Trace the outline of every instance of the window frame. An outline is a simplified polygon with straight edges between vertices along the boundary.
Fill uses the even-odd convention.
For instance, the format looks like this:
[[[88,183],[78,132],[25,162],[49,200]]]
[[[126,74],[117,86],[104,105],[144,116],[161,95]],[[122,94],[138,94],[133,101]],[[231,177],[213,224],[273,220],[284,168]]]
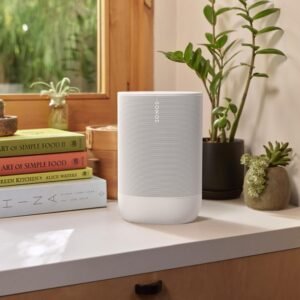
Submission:
[[[86,126],[100,124],[117,124],[117,91],[153,90],[153,3],[149,7],[149,1],[141,0],[103,0],[106,6],[105,27],[105,34],[101,36],[103,39],[105,35],[106,49],[102,54],[105,58],[102,70],[108,74],[103,84],[105,92],[101,94],[84,93],[74,94],[67,98],[69,105],[69,129],[73,131],[84,131]],[[6,114],[18,116],[19,122],[19,129],[32,128],[43,128],[48,126],[47,122],[49,111],[49,98],[35,94],[8,94],[4,95],[0,95],[6,102]]]
[[[97,0],[97,67],[96,65],[97,73],[97,92],[85,92],[74,94],[69,95],[67,99],[74,100],[86,100],[109,99],[109,0]],[[49,96],[41,96],[37,93],[19,93],[17,94],[0,94],[0,97],[4,100],[11,100],[15,101],[24,100],[45,100],[49,101]]]

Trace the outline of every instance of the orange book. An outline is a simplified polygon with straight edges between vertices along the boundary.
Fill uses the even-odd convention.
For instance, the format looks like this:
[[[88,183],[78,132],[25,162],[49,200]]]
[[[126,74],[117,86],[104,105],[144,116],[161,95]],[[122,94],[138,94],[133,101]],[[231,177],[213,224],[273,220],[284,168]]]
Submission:
[[[52,154],[47,154],[27,156],[20,156],[0,158],[0,176],[7,175],[25,174],[46,172],[53,171],[67,170],[74,169],[81,169],[87,167],[87,151],[82,151],[80,152],[71,152]]]

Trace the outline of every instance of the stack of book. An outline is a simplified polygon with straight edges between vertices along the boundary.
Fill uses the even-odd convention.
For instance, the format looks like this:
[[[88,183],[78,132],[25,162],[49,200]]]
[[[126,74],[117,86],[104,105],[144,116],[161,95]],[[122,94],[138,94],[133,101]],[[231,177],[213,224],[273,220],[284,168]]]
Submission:
[[[87,208],[98,207],[102,207],[106,205],[106,180],[92,176],[92,169],[87,166],[87,156],[85,140],[85,136],[82,134],[49,128],[39,129],[18,130],[14,136],[0,137],[0,217],[4,217],[43,213]]]

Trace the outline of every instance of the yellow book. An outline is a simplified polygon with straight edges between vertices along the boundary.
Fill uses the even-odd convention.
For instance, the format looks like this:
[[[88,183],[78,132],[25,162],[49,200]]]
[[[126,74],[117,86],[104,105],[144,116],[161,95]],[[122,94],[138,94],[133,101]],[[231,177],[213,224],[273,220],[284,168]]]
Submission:
[[[30,184],[41,183],[72,180],[91,178],[93,174],[92,172],[92,168],[89,167],[82,169],[67,170],[61,171],[44,172],[42,173],[22,174],[18,175],[0,176],[0,187],[16,185]]]
[[[31,155],[39,154],[58,153],[80,151],[85,151],[85,136],[79,133],[67,131],[51,128],[42,128],[40,129],[29,129],[19,130],[12,136],[0,137],[0,157],[7,157]]]

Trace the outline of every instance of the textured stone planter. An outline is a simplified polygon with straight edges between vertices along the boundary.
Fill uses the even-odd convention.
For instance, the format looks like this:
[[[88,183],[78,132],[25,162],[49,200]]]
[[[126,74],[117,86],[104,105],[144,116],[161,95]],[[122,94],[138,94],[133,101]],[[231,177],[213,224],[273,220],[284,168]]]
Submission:
[[[289,202],[291,193],[291,189],[288,174],[285,168],[281,167],[273,167],[268,169],[267,174],[267,178],[268,178],[266,187],[263,193],[257,198],[253,198],[248,195],[247,191],[248,187],[247,182],[248,171],[245,177],[243,190],[244,192],[244,199],[247,206],[254,209],[261,210],[280,210],[286,208]]]

